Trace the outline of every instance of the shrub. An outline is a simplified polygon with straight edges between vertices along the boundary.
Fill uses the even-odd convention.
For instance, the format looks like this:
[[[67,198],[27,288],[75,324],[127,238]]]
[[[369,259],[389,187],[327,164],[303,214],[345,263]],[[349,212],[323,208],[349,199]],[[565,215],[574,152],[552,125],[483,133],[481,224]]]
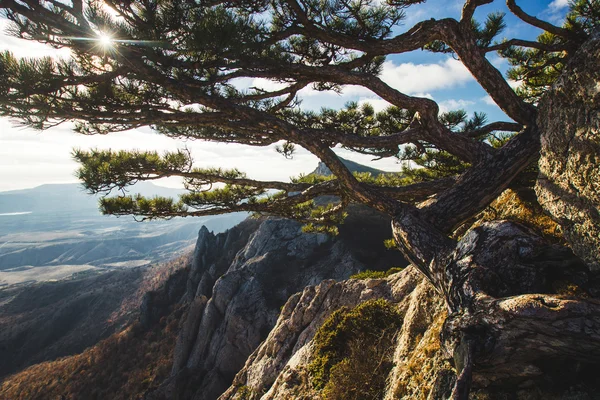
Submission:
[[[378,271],[366,270],[353,275],[349,279],[361,280],[362,279],[382,279],[399,272],[405,268],[399,267],[393,267],[386,271]]]
[[[344,307],[334,312],[319,329],[315,335],[312,361],[308,368],[312,386],[321,392],[324,399],[371,399],[381,398],[385,385],[385,381],[392,366],[392,346],[396,332],[401,326],[402,318],[393,305],[383,299],[366,301],[352,309]]]

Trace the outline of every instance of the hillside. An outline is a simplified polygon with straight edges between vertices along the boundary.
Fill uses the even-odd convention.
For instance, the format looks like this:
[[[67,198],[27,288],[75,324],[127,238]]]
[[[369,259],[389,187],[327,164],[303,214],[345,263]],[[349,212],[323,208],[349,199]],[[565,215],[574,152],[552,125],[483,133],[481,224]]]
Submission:
[[[364,165],[338,156],[338,157],[342,162],[350,171],[360,173],[369,173],[373,176],[377,176],[381,174],[385,174],[386,172],[381,170]],[[329,176],[327,175],[331,175],[331,172],[327,166],[323,162],[319,162],[317,168],[310,174]]]
[[[189,263],[183,259],[177,268],[166,269],[149,286],[139,288],[120,313],[136,319],[105,340],[79,354],[32,366],[3,380],[0,398],[20,399],[141,398],[150,400],[187,399],[204,400],[320,398],[343,399],[446,399],[457,375],[440,341],[447,309],[431,285],[412,267],[381,273],[356,273],[366,269],[381,270],[406,265],[397,252],[385,250],[382,243],[390,234],[389,219],[363,207],[353,207],[337,238],[302,233],[298,223],[278,218],[249,219],[226,232],[215,234],[202,227]],[[461,243],[476,243],[499,263],[522,262],[520,284],[530,290],[567,294],[576,290],[596,297],[598,284],[585,274],[582,262],[557,245],[543,245],[543,239],[531,235],[531,227],[541,232],[552,232],[551,223],[536,204],[525,202],[510,190],[492,205],[496,211],[482,214],[475,228],[463,237]],[[477,380],[472,399],[593,399],[598,390],[594,364],[541,364],[515,384],[495,386]],[[520,262],[519,248],[529,244],[545,249]],[[499,216],[516,222],[485,222]],[[549,281],[537,278],[542,273],[552,277]],[[546,236],[552,242],[561,241],[560,237]]]
[[[0,291],[0,376],[16,372],[30,365],[78,353],[130,325],[138,319],[138,311],[147,292],[161,286],[177,271],[187,267],[190,257],[184,257],[167,263],[155,265],[145,269],[138,268],[110,271],[102,273],[93,272],[79,273],[68,279],[25,285],[13,286]]]
[[[406,264],[399,255],[384,248],[382,241],[390,235],[389,223],[385,218],[365,209],[356,208],[336,238],[302,233],[298,223],[277,218],[250,219],[224,233],[214,234],[204,228],[200,231],[191,264],[172,270],[186,272],[173,274],[140,300],[128,302],[131,308],[138,304],[137,324],[116,330],[114,335],[79,355],[33,366],[5,380],[0,395],[12,398],[46,398],[57,395],[67,398],[135,398],[155,388],[161,389],[152,396],[159,396],[167,390],[204,393],[201,398],[215,398],[227,388],[252,351],[264,340],[276,321],[281,308],[290,296],[308,285],[332,278],[343,279],[364,269],[386,269],[393,265],[402,266]],[[188,382],[184,377],[203,369],[207,375]],[[7,307],[19,308],[19,304],[7,301]],[[35,310],[42,311],[38,303]],[[119,315],[132,315],[126,312]]]

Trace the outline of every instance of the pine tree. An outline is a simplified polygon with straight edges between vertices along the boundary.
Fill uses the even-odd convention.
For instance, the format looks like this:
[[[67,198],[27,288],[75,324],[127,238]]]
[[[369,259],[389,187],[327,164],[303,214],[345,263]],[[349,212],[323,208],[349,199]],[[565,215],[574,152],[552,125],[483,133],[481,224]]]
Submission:
[[[483,23],[473,19],[476,9],[494,0],[465,0],[460,19],[425,20],[398,34],[406,9],[424,0],[236,0],[171,1],[167,0],[73,0],[69,2],[50,0],[0,0],[14,36],[71,49],[71,58],[62,61],[49,58],[18,59],[8,52],[0,54],[0,114],[20,119],[24,124],[41,130],[71,120],[80,134],[104,134],[147,126],[168,137],[262,146],[280,143],[278,152],[289,157],[298,145],[320,158],[334,174],[331,178],[305,176],[288,182],[257,181],[236,170],[196,168],[188,151],[159,153],[137,151],[75,150],[73,155],[81,164],[78,176],[90,192],[107,194],[138,182],[173,176],[182,177],[189,192],[178,199],[120,195],[102,198],[101,211],[113,215],[132,215],[152,219],[246,211],[276,214],[300,220],[319,230],[332,230],[343,218],[350,203],[363,203],[391,216],[395,238],[401,250],[446,299],[451,315],[447,345],[457,361],[458,378],[453,397],[467,397],[475,358],[494,322],[473,317],[484,305],[465,284],[472,279],[453,260],[456,243],[449,237],[456,228],[483,209],[538,158],[540,132],[537,123],[537,102],[599,25],[600,5],[597,0],[575,0],[564,26],[556,26],[526,13],[512,0],[506,2],[513,15],[545,32],[535,41],[519,39],[498,40],[505,26],[504,15],[492,12]],[[482,113],[470,117],[461,111],[440,114],[438,104],[431,99],[407,95],[387,85],[379,77],[386,56],[421,50],[451,54],[461,61],[511,121],[488,122]],[[394,106],[378,114],[369,106],[347,105],[344,109],[309,112],[299,107],[298,94],[301,89],[340,90],[345,85],[363,86]],[[422,168],[407,171],[403,177],[353,176],[331,149],[339,145],[361,154],[412,160]],[[485,56],[497,52],[513,64],[508,76],[523,83],[516,93]],[[241,78],[265,78],[282,84],[280,89],[241,89],[234,83]],[[327,206],[315,206],[314,199],[328,194],[340,200]],[[496,367],[501,360],[482,356],[479,364]],[[513,316],[514,321],[532,321],[526,310]],[[586,303],[590,315],[597,315],[599,307]],[[540,323],[527,326],[543,331],[546,326]],[[600,360],[599,351],[589,353]]]

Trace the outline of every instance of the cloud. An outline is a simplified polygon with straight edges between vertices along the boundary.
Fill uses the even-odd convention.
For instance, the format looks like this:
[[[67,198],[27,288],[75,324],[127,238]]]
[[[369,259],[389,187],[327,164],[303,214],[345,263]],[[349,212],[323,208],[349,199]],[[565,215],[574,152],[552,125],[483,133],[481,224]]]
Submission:
[[[490,97],[492,96],[486,95],[480,99],[481,101],[488,105],[496,106],[496,105],[495,101]]]
[[[466,109],[470,106],[474,105],[476,103],[470,100],[454,99],[447,100],[438,102],[440,109],[441,113],[452,111],[460,109]]]
[[[428,64],[424,64],[404,63],[397,65],[390,61],[385,61],[381,76],[382,80],[392,87],[406,94],[412,94],[454,88],[465,84],[473,79],[472,75],[460,61],[448,57],[447,59],[438,63]]]
[[[9,26],[9,21],[4,19],[0,19],[0,46],[0,51],[5,51],[7,50],[13,53],[13,55],[19,58],[28,57],[41,57],[48,56],[56,58],[65,58],[70,56],[70,49],[56,49],[44,44],[15,37],[4,34]]]
[[[513,90],[518,88],[524,84],[524,82],[523,80],[519,80],[515,81],[516,80],[507,79],[507,82],[508,84]]]
[[[431,92],[453,89],[474,80],[471,74],[460,61],[450,58],[436,63],[417,64],[413,63],[402,63],[398,64],[392,61],[385,61],[380,78],[393,88],[411,96],[433,98]],[[348,101],[352,100],[366,102],[369,98],[371,102],[377,103],[376,107],[385,105],[384,101],[378,98],[375,94],[365,87],[350,85],[345,85],[340,93],[330,91],[320,92],[308,87],[300,91],[299,95],[303,101],[303,108],[317,110],[324,106],[334,108],[340,107]]]
[[[359,106],[360,105],[367,103],[371,105],[375,111],[375,112],[379,112],[382,111],[391,106],[392,105],[388,102],[382,99],[378,98],[361,98],[358,102]]]
[[[564,8],[569,6],[569,0],[553,0],[548,6],[548,8],[552,11],[556,11]]]
[[[85,136],[73,132],[70,125],[66,124],[41,132],[26,128],[16,128],[5,118],[0,118],[0,191],[19,189],[37,186],[46,183],[57,183],[76,182],[74,174],[79,165],[71,159],[71,152],[74,147],[85,149],[95,148],[106,149],[136,149],[161,152],[185,147],[190,148],[197,167],[209,167],[236,168],[247,173],[249,177],[264,180],[279,180],[288,181],[290,176],[311,172],[317,166],[317,157],[299,147],[292,160],[288,160],[276,153],[274,146],[259,147],[210,142],[176,140],[157,134],[146,128],[106,135]],[[169,186],[178,185],[169,182]]]

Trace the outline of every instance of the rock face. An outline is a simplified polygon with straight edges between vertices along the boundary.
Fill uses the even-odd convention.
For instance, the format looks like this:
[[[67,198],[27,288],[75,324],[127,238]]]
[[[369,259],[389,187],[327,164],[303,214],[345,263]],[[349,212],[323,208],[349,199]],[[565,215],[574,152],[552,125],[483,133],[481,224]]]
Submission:
[[[313,339],[317,330],[332,313],[341,307],[351,308],[371,299],[384,299],[396,305],[404,321],[397,337],[393,360],[395,365],[391,373],[385,398],[421,398],[442,399],[455,379],[454,372],[441,353],[439,342],[439,335],[445,315],[443,304],[433,290],[432,286],[414,268],[408,268],[385,279],[351,280],[341,282],[325,281],[291,297],[284,307],[275,327],[264,342],[248,359],[245,366],[235,378],[233,384],[219,399],[223,400],[244,399],[318,399],[322,397],[311,387],[307,365],[312,361]],[[416,367],[422,372],[418,376],[414,372]]]
[[[542,143],[541,157],[539,162],[540,174],[536,187],[539,202],[563,228],[564,236],[576,254],[587,262],[590,268],[595,271],[600,271],[600,175],[600,71],[594,67],[600,57],[600,32],[583,46],[571,62],[573,74],[564,74],[555,84],[552,90],[544,96],[540,106],[538,121],[542,134]]]
[[[378,376],[360,371],[360,358],[352,358],[343,372],[351,376],[367,375],[366,383],[375,380],[386,382],[381,399],[449,399],[457,379],[456,368],[460,361],[448,345],[448,335],[453,333],[450,324],[456,324],[456,315],[447,315],[446,303],[422,274],[410,267],[385,279],[335,281],[326,280],[291,297],[284,307],[275,326],[266,339],[250,357],[220,400],[353,399],[368,398],[339,384],[338,390],[327,392],[327,387],[318,387],[315,378],[321,372],[314,367],[324,356],[314,350],[323,347],[323,337],[334,337],[336,328],[330,328],[325,335],[317,332],[333,320],[332,314],[341,307],[353,308],[371,299],[384,299],[393,304],[400,316],[401,322],[395,336],[391,369]],[[544,245],[543,240],[523,226],[507,221],[497,221],[483,224],[467,233],[459,243],[456,256],[464,267],[471,265],[482,276],[480,269],[488,267],[499,274],[484,284],[496,295],[504,297],[504,311],[481,311],[490,323],[478,325],[494,332],[482,346],[482,354],[473,376],[473,398],[494,399],[536,399],[595,398],[598,389],[595,374],[598,365],[579,362],[585,357],[569,357],[568,351],[561,357],[555,357],[553,346],[562,346],[561,341],[569,329],[584,331],[594,339],[595,333],[575,322],[568,329],[559,319],[543,333],[535,337],[533,326],[555,310],[564,310],[559,301],[572,302],[572,296],[555,297],[546,304],[542,293],[548,293],[556,282],[581,280],[577,285],[585,289],[587,272],[568,249]],[[355,342],[368,348],[368,354],[383,354],[375,337],[373,346],[368,342]],[[525,323],[516,326],[509,318],[526,309]],[[329,349],[344,346],[342,336],[336,336],[338,341],[328,345]],[[332,382],[333,371],[345,362],[340,360],[334,367],[331,363],[328,385]],[[546,345],[542,338],[545,333],[552,337],[552,345]],[[533,361],[525,356],[527,350],[540,356]],[[511,274],[502,274],[502,266],[510,265]],[[507,361],[487,367],[495,358]],[[518,293],[534,293],[518,296],[511,292],[518,285]],[[527,307],[538,300],[542,306]],[[465,316],[472,319],[477,317],[474,313]],[[571,342],[571,350],[580,345]],[[352,382],[347,378],[336,382]],[[516,342],[526,346],[509,345]],[[568,273],[575,274],[565,280]]]
[[[391,235],[389,219],[362,208],[354,208],[336,238],[318,234],[304,234],[299,223],[279,218],[249,220],[222,234],[214,235],[205,229],[200,231],[192,265],[188,278],[185,299],[190,305],[177,342],[171,379],[148,398],[174,398],[215,399],[229,387],[235,375],[243,366],[247,358],[267,336],[275,324],[282,307],[290,297],[310,285],[316,285],[327,279],[342,280],[357,272],[367,269],[378,270],[407,265],[397,252],[386,251],[382,242]]]

